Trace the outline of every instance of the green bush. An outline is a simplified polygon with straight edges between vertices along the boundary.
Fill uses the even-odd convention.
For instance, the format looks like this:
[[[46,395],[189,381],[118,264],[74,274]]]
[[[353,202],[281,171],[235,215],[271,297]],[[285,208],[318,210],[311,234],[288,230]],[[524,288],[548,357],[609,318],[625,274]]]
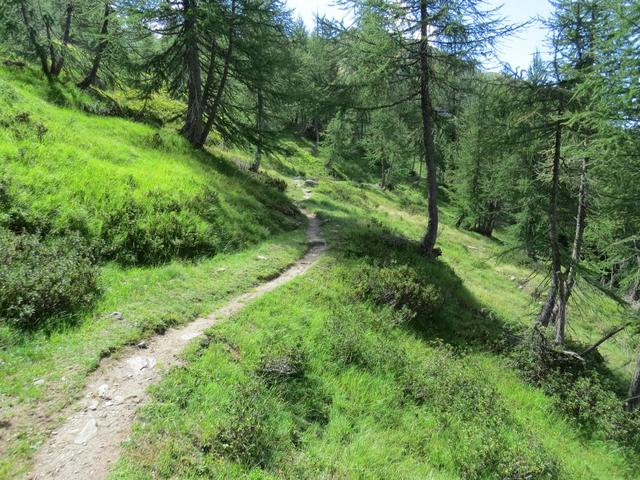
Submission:
[[[551,343],[548,332],[535,330],[533,335],[524,333],[510,351],[511,361],[524,379],[533,385],[541,388],[552,397],[557,408],[580,427],[585,434],[594,439],[607,440],[615,440],[640,452],[640,411],[630,412],[624,409],[624,399],[616,394],[616,381],[606,368],[604,359],[596,352],[592,353],[585,364],[550,347]]]
[[[358,297],[369,300],[376,304],[391,307],[397,312],[396,321],[399,325],[418,318],[422,321],[429,319],[442,305],[443,301],[441,293],[437,286],[426,282],[413,269],[406,265],[398,264],[382,267],[378,267],[365,264],[359,271],[355,283],[355,292]]]
[[[457,446],[455,463],[461,478],[470,479],[498,478],[503,479],[523,479],[527,478],[546,479],[559,478],[559,465],[535,438],[522,431],[517,442],[513,441],[510,431],[519,429],[518,423],[511,418],[510,413],[501,396],[492,384],[481,379],[481,368],[459,354],[450,346],[441,342],[435,342],[430,345],[430,355],[420,357],[410,351],[405,356],[404,365],[399,375],[406,401],[420,406],[433,413],[443,425],[455,424],[463,428],[454,429],[449,441]]]
[[[265,172],[261,172],[256,174],[252,174],[252,177],[256,179],[261,183],[266,186],[273,188],[281,192],[285,192],[287,189],[287,184],[285,180],[281,178],[270,175]]]
[[[270,410],[276,406],[264,394],[264,387],[258,382],[251,382],[247,385],[238,385],[237,392],[225,415],[225,421],[215,436],[200,447],[204,454],[211,452],[221,458],[228,459],[252,467],[257,465],[266,466],[269,462],[274,452],[273,446],[282,441],[277,434],[270,418]]]
[[[41,326],[46,319],[60,317],[90,303],[97,291],[97,271],[91,254],[78,237],[72,237],[44,242],[38,236],[30,234],[17,235],[5,230],[0,231],[0,320],[22,329],[31,329]]]
[[[184,205],[165,196],[151,192],[148,201],[144,203],[129,198],[117,208],[112,209],[107,215],[102,228],[101,237],[104,246],[103,257],[115,259],[122,264],[154,264],[168,261],[174,258],[187,258],[206,254],[213,255],[218,252],[219,240],[208,224],[194,212]]]

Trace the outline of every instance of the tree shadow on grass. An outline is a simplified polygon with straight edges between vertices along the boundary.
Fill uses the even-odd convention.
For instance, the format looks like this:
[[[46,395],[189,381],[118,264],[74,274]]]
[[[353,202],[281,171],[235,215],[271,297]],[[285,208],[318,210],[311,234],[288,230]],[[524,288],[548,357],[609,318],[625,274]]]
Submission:
[[[360,217],[347,209],[328,202],[314,202],[313,206],[318,208],[318,215],[329,228],[323,229],[331,247],[329,254],[337,258],[355,258],[379,265],[401,265],[412,269],[418,276],[440,288],[444,301],[441,308],[429,318],[417,318],[411,327],[414,334],[426,341],[441,340],[461,350],[508,355],[525,344],[532,334],[532,330],[508,321],[475,297],[451,267],[442,261],[433,261],[423,255],[417,243],[406,238],[375,220]],[[624,395],[627,381],[609,367],[598,353],[589,357],[587,364],[576,366],[584,374],[595,372],[607,379],[618,395]],[[573,342],[566,347],[578,352],[586,349],[588,345]]]
[[[503,341],[507,332],[511,333],[511,328],[485,305],[478,301],[450,266],[440,261],[428,260],[420,250],[418,243],[407,239],[374,220],[358,217],[347,208],[335,205],[329,202],[313,201],[313,205],[317,210],[319,216],[327,226],[324,231],[331,248],[328,253],[338,258],[343,257],[362,259],[370,263],[403,265],[415,271],[418,276],[437,286],[441,290],[444,301],[442,308],[433,316],[427,319],[417,319],[414,328],[416,334],[427,340],[440,339],[454,346],[486,351],[495,351]]]

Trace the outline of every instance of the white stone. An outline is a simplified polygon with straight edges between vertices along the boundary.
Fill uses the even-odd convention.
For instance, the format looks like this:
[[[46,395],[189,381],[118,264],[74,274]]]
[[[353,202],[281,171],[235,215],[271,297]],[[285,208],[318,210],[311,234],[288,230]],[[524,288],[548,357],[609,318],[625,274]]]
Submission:
[[[137,356],[128,359],[127,364],[133,372],[137,375],[145,369],[152,369],[156,364],[156,360],[152,357]]]
[[[98,389],[98,397],[102,398],[106,400],[110,399],[111,398],[109,392],[109,386],[106,384],[102,384]]]
[[[83,444],[87,442],[94,437],[97,433],[97,424],[95,418],[90,418],[85,425],[76,438],[75,437],[74,443],[79,444]]]

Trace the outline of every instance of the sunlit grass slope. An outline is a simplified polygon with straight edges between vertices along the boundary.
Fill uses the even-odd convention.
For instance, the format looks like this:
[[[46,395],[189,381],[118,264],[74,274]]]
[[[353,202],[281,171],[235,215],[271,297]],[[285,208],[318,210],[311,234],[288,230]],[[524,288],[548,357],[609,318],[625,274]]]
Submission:
[[[213,311],[224,302],[283,270],[305,252],[305,219],[283,193],[272,187],[266,177],[247,173],[218,155],[191,149],[175,131],[97,114],[105,113],[103,104],[69,85],[45,82],[35,71],[0,68],[0,228],[29,233],[44,240],[77,235],[92,248],[99,266],[99,292],[91,306],[41,323],[47,328],[25,331],[0,321],[0,478],[19,478],[28,472],[30,457],[61,420],[59,412],[80,394],[86,378],[104,355],[117,355],[121,347]],[[108,316],[117,311],[121,316]]]
[[[34,73],[0,69],[0,151],[3,195],[7,196],[10,207],[2,221],[15,230],[43,231],[55,235],[70,231],[79,232],[94,244],[102,257],[115,259],[123,263],[157,263],[175,258],[208,255],[244,247],[278,232],[294,229],[299,221],[285,196],[264,184],[260,177],[242,172],[234,165],[206,152],[195,152],[177,133],[117,118],[85,114],[77,108],[92,110],[94,101],[73,88],[44,82]]]
[[[271,174],[312,176],[321,182],[305,205],[319,214],[331,249],[324,260],[306,276],[258,300],[227,323],[210,329],[207,340],[189,349],[184,367],[175,369],[153,392],[153,401],[143,411],[112,479],[191,478],[315,479],[319,478],[484,479],[634,479],[639,467],[634,447],[609,439],[603,430],[587,427],[559,405],[559,398],[527,382],[512,359],[509,335],[531,325],[539,300],[531,296],[541,279],[536,268],[513,252],[506,254],[502,243],[450,227],[452,215],[445,202],[440,243],[445,256],[436,263],[425,261],[405,239],[418,240],[424,229],[424,199],[419,189],[402,185],[393,192],[382,192],[378,187],[333,180],[322,174],[323,158],[307,159],[302,154],[270,160]],[[415,294],[413,276],[438,291],[441,302],[435,312],[419,315],[412,321],[398,321],[407,311],[393,307],[392,283],[387,283],[382,303],[362,294],[362,274],[372,269],[375,279],[385,279],[391,270],[400,272],[393,280],[406,298]],[[580,295],[589,299],[588,308],[571,305],[572,340],[586,345],[625,315],[608,299],[582,287]],[[611,376],[623,382],[628,380],[627,358],[633,358],[633,340],[622,335],[601,349]]]

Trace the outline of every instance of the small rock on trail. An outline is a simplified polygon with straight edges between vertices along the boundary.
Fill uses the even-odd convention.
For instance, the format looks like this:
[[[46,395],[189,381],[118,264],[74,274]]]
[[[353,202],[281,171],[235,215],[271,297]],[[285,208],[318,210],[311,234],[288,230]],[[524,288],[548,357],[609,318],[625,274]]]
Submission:
[[[98,397],[99,397],[106,400],[110,399],[109,386],[106,384],[102,384],[98,389],[97,393]]]
[[[145,369],[151,369],[155,367],[156,363],[156,359],[152,357],[135,356],[126,360],[127,364],[133,372],[135,374],[139,374]]]
[[[76,438],[75,437],[74,443],[79,445],[87,443],[91,439],[96,436],[98,431],[97,424],[95,418],[90,418],[85,425]]]

